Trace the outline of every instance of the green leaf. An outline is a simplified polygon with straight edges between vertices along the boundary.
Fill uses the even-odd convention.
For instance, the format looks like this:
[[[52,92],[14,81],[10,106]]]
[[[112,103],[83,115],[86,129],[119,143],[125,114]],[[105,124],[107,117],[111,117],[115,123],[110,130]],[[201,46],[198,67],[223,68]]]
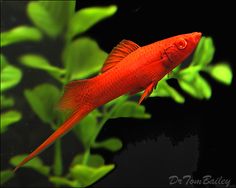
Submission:
[[[154,97],[158,96],[163,97],[171,97],[175,102],[179,103],[183,103],[185,102],[185,98],[174,89],[173,87],[169,86],[167,82],[165,81],[159,81],[158,85],[157,86],[157,90],[156,88],[153,92],[150,96],[150,97]]]
[[[105,160],[104,159],[101,155],[96,154],[93,154],[89,155],[89,156],[88,160],[86,164],[87,165],[91,167],[99,167],[104,165],[105,164]],[[82,154],[78,154],[80,155],[76,155],[73,160],[71,165],[74,166],[80,164],[84,163],[83,162],[84,155]]]
[[[231,68],[228,64],[224,63],[220,63],[213,66],[210,66],[207,68],[207,72],[215,79],[220,82],[227,85],[230,85],[232,81],[233,75]]]
[[[212,60],[214,56],[215,49],[212,38],[210,37],[202,37],[202,38],[199,43],[195,52],[193,58],[191,65],[199,65],[203,66],[209,64]]]
[[[48,176],[50,171],[50,167],[43,164],[43,161],[38,157],[36,157],[34,158],[28,162],[23,166],[22,167],[26,168],[30,168],[42,174],[43,175]],[[23,159],[24,159],[29,155],[25,154],[21,154],[23,155],[18,155],[11,158],[10,160],[10,164],[16,167],[19,163],[23,161]]]
[[[112,170],[116,166],[112,165],[109,165],[103,166],[96,168],[94,168],[86,166],[80,165],[76,165],[70,169],[70,172],[73,178],[74,178],[81,184],[83,188],[84,187],[88,186],[94,183],[100,179]]]
[[[202,98],[209,99],[211,96],[211,88],[207,81],[202,77],[201,78],[200,74],[197,73],[193,75],[188,75],[186,74],[179,79],[178,80],[179,83],[181,88],[186,92],[192,96],[199,99],[204,99]]]
[[[1,70],[5,68],[9,63],[3,54],[0,54],[1,62],[0,60],[1,66]]]
[[[1,92],[3,92],[13,87],[19,83],[22,77],[22,73],[20,69],[16,67],[9,64],[6,59],[2,54],[1,56]]]
[[[14,98],[10,97],[7,97],[3,95],[0,96],[1,100],[1,109],[8,108],[13,106],[15,101],[14,102]]]
[[[119,97],[115,99],[114,99],[111,101],[105,104],[104,106],[106,109],[107,110],[113,106],[118,104],[121,103],[125,102],[128,98],[127,95],[123,95]]]
[[[63,61],[65,65],[68,74],[67,76],[70,80],[74,80],[84,78],[98,72],[100,69],[107,56],[107,54],[99,48],[98,44],[93,40],[89,38],[85,37],[76,40],[69,44],[65,50],[63,54]]]
[[[207,81],[202,77],[198,74],[197,78],[196,87],[198,88],[198,92],[201,93],[202,97],[202,98],[209,99],[211,97],[212,93],[211,87]]]
[[[75,12],[75,8],[76,0],[62,1],[50,1],[40,0],[39,3],[41,5],[46,9],[50,16],[57,25],[58,25],[59,29],[60,32],[66,27],[69,21],[74,14]]]
[[[71,38],[86,31],[92,27],[94,25],[100,21],[106,18],[111,16],[117,11],[117,7],[114,5],[110,5],[112,6],[102,7],[91,7],[82,9],[76,12],[69,22],[69,26],[67,35]]]
[[[193,76],[194,78],[195,74],[196,74],[203,69],[202,68],[202,67],[197,65],[195,66],[190,66],[186,68],[180,70],[177,74],[178,75],[175,75],[177,79],[185,76],[186,75],[189,77]]]
[[[67,186],[72,187],[80,187],[77,182],[78,181],[74,180],[73,181],[63,177],[53,176],[49,178],[49,181],[55,185]]]
[[[27,11],[28,15],[34,24],[43,31],[49,36],[52,37],[56,37],[63,32],[67,24],[74,12],[75,5],[75,1],[70,0],[72,1],[45,1],[31,2],[28,4]]]
[[[58,67],[54,66],[49,63],[47,59],[46,59],[42,56],[34,54],[27,54],[20,57],[20,62],[28,67],[36,69],[38,69],[46,71],[51,75],[57,79],[59,79],[65,74],[65,70]]]
[[[23,26],[18,26],[8,31],[2,32],[1,35],[1,47],[4,46],[10,45],[16,43],[27,41],[39,41],[42,39],[42,35],[40,31],[36,28],[35,27]]]
[[[24,91],[24,94],[28,102],[33,110],[43,122],[50,124],[53,124],[53,121],[56,115],[56,111],[55,108],[60,96],[60,92],[58,88],[53,85],[49,84],[42,84],[37,86],[33,89],[28,89]]]
[[[122,141],[120,139],[116,138],[109,138],[109,139],[99,142],[93,143],[95,144],[91,147],[96,148],[104,148],[113,152],[115,152],[121,149],[122,147]]]
[[[8,126],[19,121],[22,117],[20,112],[11,110],[12,111],[8,111],[1,114],[1,131],[0,129],[1,134],[5,132],[7,130]]]
[[[201,39],[198,44],[195,50],[193,55],[193,59],[191,64],[194,65],[199,63],[199,59],[202,57],[200,57],[203,52],[204,52],[204,48],[206,37],[202,36]]]
[[[135,102],[127,101],[126,101],[116,109],[114,113],[112,114],[110,118],[116,118],[125,117],[134,118],[147,119],[151,117],[151,115],[147,113],[145,113],[145,107]]]
[[[96,132],[98,128],[97,125],[97,120],[95,114],[94,116],[94,112],[90,112],[84,119],[83,118],[79,124],[79,125],[76,126],[75,125],[73,129],[78,139],[80,139],[84,146],[86,148],[90,147],[90,145],[94,135]]]
[[[0,184],[2,185],[8,181],[12,178],[14,177],[14,173],[10,170],[4,170],[0,172]]]

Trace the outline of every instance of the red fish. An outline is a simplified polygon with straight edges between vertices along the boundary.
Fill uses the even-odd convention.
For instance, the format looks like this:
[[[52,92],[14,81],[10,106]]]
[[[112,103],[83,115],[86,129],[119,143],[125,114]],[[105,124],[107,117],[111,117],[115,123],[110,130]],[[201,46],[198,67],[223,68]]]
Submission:
[[[77,123],[89,113],[96,108],[107,103],[112,100],[124,94],[135,94],[145,89],[139,101],[139,104],[152,93],[158,82],[160,80],[173,69],[185,60],[193,51],[196,47],[201,37],[201,32],[193,32],[195,33],[184,34],[165,39],[142,47],[135,43],[129,40],[122,40],[111,52],[107,58],[101,70],[101,74],[93,78],[84,80],[74,81],[66,85],[64,94],[59,105],[62,110],[69,110],[72,112],[69,118],[50,136],[37,148],[24,159],[14,170],[15,171],[20,167],[37,155],[57,139],[69,131]]]

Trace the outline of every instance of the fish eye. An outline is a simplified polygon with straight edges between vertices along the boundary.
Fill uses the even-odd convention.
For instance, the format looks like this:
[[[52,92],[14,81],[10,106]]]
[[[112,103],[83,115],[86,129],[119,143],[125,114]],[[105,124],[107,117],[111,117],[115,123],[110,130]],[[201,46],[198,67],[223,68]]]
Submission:
[[[175,43],[175,45],[176,45],[178,49],[182,50],[186,48],[187,44],[187,41],[183,38],[178,39]]]

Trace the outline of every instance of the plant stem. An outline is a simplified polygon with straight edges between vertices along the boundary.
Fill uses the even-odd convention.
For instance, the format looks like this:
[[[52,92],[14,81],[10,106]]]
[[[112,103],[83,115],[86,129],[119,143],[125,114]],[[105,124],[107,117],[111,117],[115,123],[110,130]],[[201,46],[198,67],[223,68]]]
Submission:
[[[122,100],[121,100],[113,106],[111,110],[110,111],[105,113],[102,119],[98,124],[98,127],[96,133],[94,135],[93,139],[91,141],[91,145],[95,145],[94,144],[98,135],[108,119],[110,119],[110,118],[112,115],[117,109],[117,108],[121,107],[119,106],[123,104],[123,102],[125,102],[128,98],[129,97],[125,95]]]
[[[90,154],[90,147],[88,147],[85,151],[85,152],[83,156],[82,164],[85,165],[87,165]]]
[[[61,146],[61,140],[59,139],[57,140],[56,141],[54,147],[55,148],[54,153],[54,167],[53,165],[54,174],[55,176],[59,176],[62,175],[63,167],[62,161]]]

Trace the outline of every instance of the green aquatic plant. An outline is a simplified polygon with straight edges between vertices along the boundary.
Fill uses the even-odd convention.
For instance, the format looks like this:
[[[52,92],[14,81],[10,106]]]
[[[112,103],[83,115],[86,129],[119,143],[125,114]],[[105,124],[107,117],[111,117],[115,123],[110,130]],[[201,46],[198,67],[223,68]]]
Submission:
[[[47,57],[42,54],[24,54],[19,57],[19,61],[23,66],[45,72],[57,81],[57,84],[45,83],[24,90],[24,95],[26,100],[34,112],[38,116],[42,123],[49,125],[53,131],[64,121],[66,115],[61,113],[55,108],[59,99],[62,94],[64,85],[72,80],[83,79],[98,73],[102,65],[108,54],[102,50],[100,48],[96,41],[82,34],[86,33],[91,27],[103,19],[111,16],[115,13],[117,9],[115,5],[104,7],[90,7],[74,12],[75,6],[75,1],[33,1],[28,3],[27,8],[27,15],[35,26],[19,26],[1,34],[3,42],[1,46],[27,41],[31,41],[40,43],[42,39],[46,37],[53,41],[59,38],[63,39],[64,45],[61,54],[61,62],[60,66],[55,66],[56,62],[50,62]],[[78,141],[82,143],[84,150],[82,153],[78,153],[73,159],[68,169],[64,169],[62,155],[62,149],[60,139],[54,144],[54,161],[52,166],[45,165],[40,157],[36,157],[22,167],[32,169],[45,176],[56,186],[81,187],[89,186],[97,181],[114,169],[115,164],[106,164],[105,159],[93,150],[98,148],[107,150],[111,152],[116,152],[122,148],[122,141],[118,138],[113,137],[100,141],[97,140],[98,135],[108,120],[123,117],[147,119],[152,116],[145,111],[145,106],[132,101],[130,96],[125,95],[106,104],[100,109],[96,109],[83,119],[79,124],[74,127],[73,132]],[[212,64],[214,49],[213,40],[209,37],[203,37],[195,52],[191,63],[185,67],[179,66],[159,82],[151,97],[169,97],[178,103],[185,103],[185,98],[178,90],[168,84],[168,79],[177,79],[180,88],[193,97],[199,99],[209,99],[211,96],[211,86],[201,74],[201,72],[206,72],[215,79],[228,86],[232,80],[232,71],[227,63],[222,63]],[[15,167],[27,154],[23,154],[15,156],[10,159],[10,164]],[[8,171],[1,174],[2,183],[6,182],[13,175]]]
[[[17,110],[14,109],[15,101],[13,97],[11,96],[7,96],[7,91],[8,91],[17,85],[18,85],[21,80],[22,76],[22,74],[21,70],[17,67],[10,64],[4,56],[4,55],[0,54],[1,62],[1,85],[0,90],[1,88],[1,114],[0,121],[1,119],[0,130],[0,134],[2,134],[6,132],[10,126],[20,121],[22,117],[21,113]],[[13,177],[13,173],[9,170],[2,170],[2,168],[0,173],[1,177],[1,185],[12,178]]]
[[[8,109],[13,107],[15,102],[13,97],[7,97],[4,93],[8,90],[9,90],[18,84],[19,84],[20,81],[22,77],[22,73],[20,69],[15,66],[11,65],[3,55],[1,53],[0,57],[1,55],[1,111],[3,111],[3,113],[1,113],[1,128],[0,130],[1,134],[5,132],[9,126],[18,121],[21,119],[21,113],[18,111],[14,110],[10,110]]]
[[[54,109],[62,92],[63,85],[74,79],[78,79],[89,76],[99,71],[101,64],[105,59],[107,54],[99,48],[98,44],[92,39],[88,37],[82,37],[82,34],[98,22],[114,14],[117,9],[115,5],[104,7],[93,7],[82,9],[78,12],[74,12],[75,6],[75,1],[66,2],[62,1],[55,2],[43,1],[32,2],[27,5],[27,14],[35,26],[19,26],[8,31],[1,33],[2,39],[1,46],[12,45],[19,42],[30,41],[38,42],[46,36],[54,40],[57,38],[62,37],[64,41],[64,48],[62,54],[62,68],[54,66],[42,55],[36,54],[26,54],[21,56],[19,60],[22,64],[28,67],[45,71],[59,82],[60,89],[55,85],[48,83],[39,85],[32,89],[26,89],[24,92],[25,97],[32,109],[45,124],[49,124],[54,131],[64,120],[64,116]],[[90,154],[90,150],[93,141],[95,148],[102,147],[112,151],[115,151],[121,148],[122,144],[120,140],[116,138],[110,138],[102,142],[95,142],[97,136],[100,128],[96,119],[101,115],[98,111],[94,111],[80,123],[79,128],[74,129],[75,134],[83,144],[85,149],[84,153],[77,155],[73,161],[73,168],[71,167],[69,171],[73,176],[77,186],[86,186],[96,181],[113,169],[115,165],[105,165],[104,159],[100,155]],[[56,185],[65,184],[62,177],[58,177],[63,174],[63,169],[60,139],[55,144],[55,152],[54,165],[51,167],[44,165],[41,159],[38,156],[24,167],[33,169],[46,176],[51,177],[48,179]],[[14,167],[25,155],[19,155],[11,158],[10,162]],[[3,179],[2,183],[6,182],[12,174],[8,174],[4,172],[0,174]],[[85,177],[80,180],[75,179],[81,179],[79,173],[87,174],[89,170],[89,177]],[[106,116],[101,120],[101,127],[105,122]],[[86,128],[85,124],[90,124],[90,129]],[[82,171],[78,170],[82,167]],[[70,182],[69,179],[65,182]],[[82,162],[80,159],[82,156]]]

